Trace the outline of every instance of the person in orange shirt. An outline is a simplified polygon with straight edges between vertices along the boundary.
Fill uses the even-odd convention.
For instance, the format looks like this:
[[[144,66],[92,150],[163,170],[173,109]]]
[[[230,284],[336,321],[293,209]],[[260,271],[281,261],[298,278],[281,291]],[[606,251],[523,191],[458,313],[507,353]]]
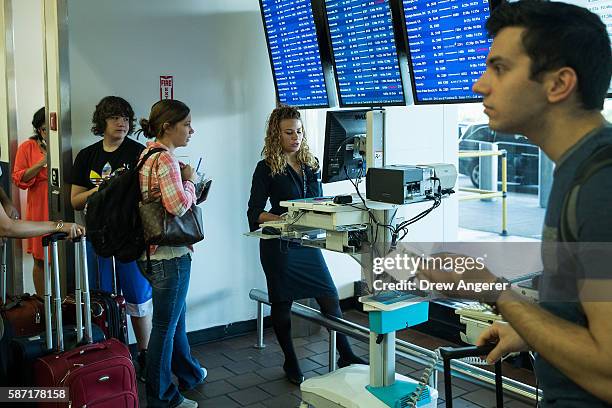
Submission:
[[[47,144],[47,129],[45,111],[44,106],[34,114],[32,122],[35,131],[34,135],[20,145],[17,150],[12,176],[14,184],[21,189],[27,190],[27,201],[25,219],[32,221],[45,221],[49,220],[48,205]],[[32,254],[34,259],[33,278],[36,293],[40,294],[44,293],[44,267],[42,243],[41,237],[32,237],[27,239],[27,252]]]

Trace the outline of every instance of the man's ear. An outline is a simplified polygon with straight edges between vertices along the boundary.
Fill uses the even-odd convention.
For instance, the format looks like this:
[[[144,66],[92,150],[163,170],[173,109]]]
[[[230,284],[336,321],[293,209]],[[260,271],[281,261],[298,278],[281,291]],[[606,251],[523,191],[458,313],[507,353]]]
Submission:
[[[574,69],[570,67],[564,67],[546,74],[545,79],[547,96],[549,103],[557,103],[566,100],[574,93],[575,93],[578,87],[578,80],[577,75]]]

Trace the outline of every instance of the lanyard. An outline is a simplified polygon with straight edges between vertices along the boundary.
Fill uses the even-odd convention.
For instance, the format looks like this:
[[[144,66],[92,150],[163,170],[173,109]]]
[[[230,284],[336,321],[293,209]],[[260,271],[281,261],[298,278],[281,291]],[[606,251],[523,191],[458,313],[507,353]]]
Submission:
[[[302,171],[303,190],[303,198],[306,198],[307,189],[306,180],[306,176],[303,164],[301,167]]]
[[[306,198],[307,190],[306,176],[305,172],[304,167],[305,166],[301,165],[302,175],[302,198]],[[293,181],[299,189],[299,184],[292,172],[290,172],[291,177]],[[295,171],[290,165],[289,166],[293,172],[294,171]]]

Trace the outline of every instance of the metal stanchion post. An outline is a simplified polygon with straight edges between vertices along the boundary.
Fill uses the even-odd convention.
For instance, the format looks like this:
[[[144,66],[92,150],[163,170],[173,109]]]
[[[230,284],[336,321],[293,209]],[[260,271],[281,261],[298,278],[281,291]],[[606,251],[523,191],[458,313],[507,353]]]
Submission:
[[[504,150],[502,150],[502,229],[501,236],[508,236],[507,229],[507,152]]]
[[[263,310],[264,304],[258,300],[257,305],[257,341],[256,345],[253,346],[258,349],[263,349],[266,347],[264,343],[263,336],[263,331],[264,327],[263,322]]]
[[[337,368],[337,359],[336,342],[336,338],[337,332],[334,330],[329,329],[329,372],[335,371]]]

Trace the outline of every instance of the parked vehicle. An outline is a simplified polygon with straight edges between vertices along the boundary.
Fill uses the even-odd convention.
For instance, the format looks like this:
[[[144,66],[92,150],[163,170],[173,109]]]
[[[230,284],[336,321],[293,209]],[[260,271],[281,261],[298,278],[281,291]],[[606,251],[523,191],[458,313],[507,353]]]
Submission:
[[[460,151],[471,150],[479,150],[482,144],[488,143],[497,145],[498,150],[507,150],[507,180],[509,185],[526,186],[538,186],[539,148],[528,140],[525,136],[498,132],[490,129],[487,124],[477,124],[469,127],[460,137],[458,143]],[[479,187],[480,174],[479,157],[459,158],[459,173],[469,176],[472,183],[475,187]],[[501,159],[498,159],[498,182],[502,182]]]

